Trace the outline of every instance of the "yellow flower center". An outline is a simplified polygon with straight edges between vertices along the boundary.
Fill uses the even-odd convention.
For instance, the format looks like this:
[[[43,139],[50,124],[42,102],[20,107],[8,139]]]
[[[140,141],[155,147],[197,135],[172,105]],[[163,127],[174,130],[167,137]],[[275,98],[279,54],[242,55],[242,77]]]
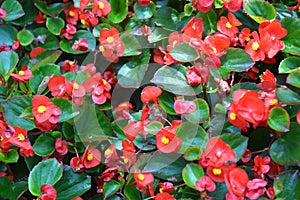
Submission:
[[[109,149],[107,149],[105,152],[105,156],[108,156],[113,152]]]
[[[104,86],[107,85],[107,81],[103,79],[103,82]]]
[[[222,152],[217,152],[216,155],[219,159],[220,158],[222,154]]]
[[[124,158],[124,162],[126,165],[129,161],[129,159],[128,158]]]
[[[47,15],[45,13],[43,16],[43,19],[46,19],[47,17]]]
[[[277,104],[277,99],[273,99],[271,100],[270,101],[270,105],[272,106],[276,104]]]
[[[195,24],[193,24],[192,29],[195,30],[196,30]]]
[[[74,65],[74,62],[73,61],[69,61],[69,65]]]
[[[252,49],[256,51],[257,50],[259,49],[260,45],[259,46],[258,42],[254,42],[252,45]]]
[[[100,46],[99,48],[100,52],[104,52],[105,50],[104,46]]]
[[[81,20],[81,22],[84,26],[86,23],[86,21],[85,20]]]
[[[69,11],[69,16],[74,17],[75,13],[73,11]]]
[[[3,81],[0,81],[0,86],[4,85],[3,84]]]
[[[24,141],[26,139],[24,135],[20,133],[19,135],[18,133],[18,140],[20,141]]]
[[[37,111],[40,113],[43,113],[47,110],[45,106],[39,106]]]
[[[236,114],[234,113],[230,113],[229,117],[230,117],[231,120],[236,120]]]
[[[73,87],[75,90],[79,89],[79,84],[75,83],[74,82]]]
[[[99,8],[102,9],[105,7],[103,2],[100,2],[99,4]]]
[[[245,39],[248,43],[250,41],[250,37],[246,37]]]
[[[25,72],[21,70],[21,71],[18,72],[19,75],[22,76],[26,73]]]
[[[218,53],[217,52],[217,49],[214,47],[212,47],[214,54]]]
[[[161,142],[166,145],[169,143],[169,139],[164,136],[161,138]]]
[[[138,177],[139,180],[143,181],[145,178],[143,174],[139,174]]]
[[[215,167],[212,171],[214,175],[221,175],[222,171],[221,169],[216,168]]]
[[[93,159],[93,154],[89,153],[87,157],[87,160],[90,161]]]
[[[163,193],[163,188],[160,188],[159,191],[161,193]]]
[[[107,38],[107,42],[109,43],[113,43],[114,42],[114,38],[111,36]]]
[[[0,136],[0,141],[3,141],[4,140],[2,136]]]
[[[226,24],[226,28],[228,28],[228,29],[232,28],[232,26],[228,21]]]

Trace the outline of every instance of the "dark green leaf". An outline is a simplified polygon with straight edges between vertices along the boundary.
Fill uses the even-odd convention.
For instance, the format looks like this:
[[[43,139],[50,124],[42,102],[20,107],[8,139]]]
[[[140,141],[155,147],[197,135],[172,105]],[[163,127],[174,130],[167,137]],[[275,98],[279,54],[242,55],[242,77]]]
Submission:
[[[132,56],[141,54],[142,50],[140,45],[136,38],[133,35],[125,33],[121,35],[120,38],[124,43],[125,47],[124,56]]]
[[[19,32],[18,31],[17,38],[20,42],[22,46],[27,46],[32,43],[32,42],[34,38],[33,34],[29,31],[27,30],[23,30]]]
[[[204,25],[203,29],[203,33],[206,35],[213,34],[216,30],[217,19],[217,15],[215,11],[212,9],[208,10],[210,11],[203,13],[205,12],[200,12],[197,14],[197,18],[202,18],[203,24]]]
[[[3,114],[6,122],[11,126],[18,126],[25,129],[30,130],[34,129],[35,127],[33,119],[29,118],[21,118],[20,116],[26,108],[31,106],[31,103],[32,97],[28,96],[20,96],[18,97],[14,97],[2,103],[3,110]]]
[[[223,199],[226,195],[226,194],[228,191],[227,187],[225,183],[226,182],[215,182],[216,186],[216,190],[212,192],[208,192],[208,195],[214,199]]]
[[[300,71],[297,71],[293,72],[290,74],[289,75],[287,78],[286,84],[287,83],[295,87],[296,87],[300,88]]]
[[[200,156],[203,151],[204,150],[200,147],[196,146],[191,146],[193,147],[188,148],[184,154],[183,158],[184,157],[187,161],[192,161],[199,160],[200,158]]]
[[[24,181],[19,181],[21,182],[16,182],[13,187],[13,192],[11,196],[10,195],[10,200],[15,200],[19,199],[24,192],[26,192],[27,189],[28,191],[28,183]]]
[[[291,56],[293,57],[284,58],[286,59],[282,60],[279,66],[279,73],[290,73],[298,70],[299,68],[300,70],[300,58],[295,56]]]
[[[8,80],[9,76],[16,66],[18,62],[19,58],[17,53],[12,51],[5,51],[0,53],[0,74],[1,74],[3,78],[4,76],[6,81]]]
[[[126,17],[128,12],[128,4],[127,0],[111,0],[110,3],[112,11],[109,13],[108,18],[109,19],[114,23],[119,23],[123,21]]]
[[[290,8],[286,5],[280,3],[276,3],[272,5],[275,7],[275,8],[277,12],[277,20],[279,17],[279,21],[280,20],[287,17],[294,17],[294,18],[298,17],[296,12],[292,10],[287,9]]]
[[[209,118],[209,107],[207,103],[204,99],[199,98],[192,100],[195,102],[196,106],[196,110],[190,114],[183,115],[184,118],[191,122],[196,123],[202,123]]]
[[[19,156],[18,152],[14,149],[11,149],[9,150],[5,153],[0,152],[0,161],[4,162],[5,163],[16,163],[18,160]]]
[[[62,12],[64,8],[64,4],[62,3],[52,3],[48,5],[47,4],[47,3],[41,0],[34,0],[35,6],[43,13],[47,14],[47,15],[55,17],[56,16],[61,12]]]
[[[245,5],[245,10],[248,15],[257,22],[260,23],[264,22],[266,20],[271,20],[275,19],[276,15],[276,11],[274,7],[269,3],[265,1],[255,0],[251,1],[248,1]]]
[[[90,189],[91,187],[91,177],[87,175],[84,173],[77,173],[72,170],[70,166],[68,166],[64,169],[62,178],[56,183],[54,187],[57,191],[57,200],[62,200],[71,199],[75,197],[80,196]]]
[[[200,93],[202,92],[202,85],[196,86],[198,87],[193,87],[188,84],[185,77],[186,73],[186,69],[187,68],[182,65],[175,65],[171,66],[166,66],[162,67],[158,70],[156,72],[151,82],[154,83],[163,89],[167,91],[178,95],[195,96]]]
[[[250,57],[244,50],[235,48],[228,48],[226,54],[221,57],[221,68],[222,68],[228,71],[232,71],[241,72],[246,71],[251,68],[254,64],[254,63]]]
[[[282,39],[285,45],[285,49],[282,51],[293,54],[300,55],[300,37],[299,39],[300,31],[300,20],[297,18],[293,18],[287,17],[281,20],[282,24],[282,26],[286,29],[288,33],[287,36]]]
[[[61,18],[52,18],[48,17],[46,21],[46,26],[51,33],[55,35],[60,35],[61,30],[63,29],[65,25],[65,21]]]
[[[38,28],[34,30],[33,29],[33,33],[36,38],[38,42],[36,45],[36,46],[41,47],[45,49],[52,50],[54,49],[55,50],[59,48],[59,44],[57,38],[52,34],[45,28],[41,27],[42,28]]]
[[[175,95],[174,95],[171,93],[163,91],[163,93],[159,96],[158,100],[159,104],[165,112],[171,115],[177,115],[177,114],[174,109]]]
[[[80,113],[76,105],[70,101],[64,98],[52,98],[51,101],[53,104],[61,109],[62,113],[61,113],[59,118],[59,122],[63,122],[73,118]]]
[[[22,17],[17,19],[13,21],[13,23],[21,27],[26,27],[24,26],[30,23],[35,20],[36,15],[37,17],[38,11],[35,7],[33,1],[22,0],[20,1],[19,1],[22,6],[25,13]]]
[[[16,34],[17,36],[17,30],[13,26],[7,25],[1,25],[0,28],[0,36],[1,34],[0,40],[0,44],[12,45],[15,40],[17,39]]]
[[[154,3],[153,2],[149,2],[151,3],[147,6],[142,6],[138,3],[135,3],[134,7],[134,11],[137,17],[137,19],[147,19],[152,17],[156,9],[156,7]]]
[[[110,180],[110,181],[104,183],[103,189],[103,193],[106,200],[107,197],[109,197],[115,194],[122,186],[124,182],[123,178],[121,182],[120,180],[119,182],[114,180]]]
[[[140,195],[140,191],[136,188],[138,187],[130,185],[134,182],[133,174],[131,174],[131,176],[128,181],[126,185],[125,184],[124,193],[125,195],[128,200],[141,200]]]
[[[21,17],[25,14],[22,8],[22,5],[16,0],[5,0],[1,6],[1,8],[4,8],[6,10],[7,14],[4,18],[5,21],[11,21],[17,19]]]
[[[241,158],[245,151],[247,147],[248,139],[247,137],[237,134],[233,134],[227,133],[225,134],[220,135],[220,138],[231,147],[232,151],[233,149],[236,154],[237,158],[235,161],[236,163]]]
[[[174,47],[170,53],[173,58],[178,61],[183,62],[191,62],[196,60],[200,57],[199,56],[196,50],[193,48],[187,43],[180,43]]]
[[[275,182],[276,185],[276,182],[281,182],[283,186],[283,191],[276,195],[276,199],[282,198],[283,199],[299,199],[300,197],[300,190],[297,188],[300,188],[300,177],[298,173],[298,171],[297,171],[293,173],[289,172],[284,173],[279,176],[279,180],[278,178]]]
[[[154,18],[157,25],[172,31],[177,30],[177,27],[180,20],[178,14],[178,13],[175,9],[168,7],[162,7],[156,11],[155,16]]]
[[[0,177],[0,189],[1,187],[0,193],[0,197],[8,198],[11,197],[11,196],[13,192],[13,188],[12,190],[13,182],[8,178],[10,177],[5,176],[4,177]]]
[[[290,123],[290,119],[289,115],[285,109],[281,107],[274,107],[270,110],[270,114],[267,122],[269,126],[273,129],[277,131],[284,132],[290,131],[289,130]]]
[[[40,187],[45,184],[49,184],[53,185],[59,181],[61,179],[63,170],[62,171],[62,167],[55,158],[45,160],[41,162],[33,168],[29,175],[28,180],[29,186],[29,190],[34,196],[38,196],[42,195],[42,192],[40,191]]]
[[[192,163],[193,164],[189,164],[184,168],[182,173],[183,179],[187,186],[192,187],[190,188],[196,189],[195,184],[195,182],[200,180],[200,178],[204,175],[204,171],[203,170],[200,166],[200,165]]]
[[[279,103],[290,104],[296,104],[300,103],[300,99],[299,95],[295,92],[287,88],[277,88],[276,91],[276,95],[279,101]]]
[[[38,138],[35,142],[33,146],[33,147],[35,154],[39,155],[40,156],[47,156],[51,154],[55,151],[55,138],[51,136],[52,135],[46,133],[38,137]]]

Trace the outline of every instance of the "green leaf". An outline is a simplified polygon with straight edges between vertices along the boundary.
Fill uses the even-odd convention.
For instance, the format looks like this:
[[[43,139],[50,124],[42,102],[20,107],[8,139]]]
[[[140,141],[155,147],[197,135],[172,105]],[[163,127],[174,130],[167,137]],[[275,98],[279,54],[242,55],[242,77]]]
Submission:
[[[282,133],[278,139],[273,143],[270,149],[270,155],[273,160],[277,163],[283,165],[299,165],[300,163],[300,153],[297,148],[300,143],[300,137],[299,133],[300,129],[300,125],[296,123],[291,123],[291,127],[289,132],[285,133]]]
[[[210,9],[209,11],[204,13],[205,12],[198,12],[197,17],[198,18],[202,18],[203,24],[204,25],[203,29],[203,33],[206,35],[213,34],[215,31],[216,33],[216,28],[217,20],[218,20],[216,12],[215,13],[214,9]]]
[[[26,27],[24,26],[34,21],[36,16],[37,16],[38,12],[38,10],[34,7],[34,3],[33,1],[29,1],[21,0],[23,1],[19,1],[23,8],[25,15],[21,16],[23,17],[17,19],[13,21],[14,25],[15,25],[22,27]]]
[[[228,48],[226,54],[221,57],[221,69],[224,69],[228,71],[232,71],[241,72],[246,71],[252,67],[255,64],[250,57],[244,50],[235,48]]]
[[[148,19],[152,17],[153,16],[156,9],[156,7],[154,3],[153,2],[149,2],[151,3],[147,6],[141,6],[139,3],[135,3],[134,6],[134,11],[136,15],[137,19]]]
[[[190,4],[185,4],[184,9],[185,16],[191,16],[191,15],[193,11],[193,6]]]
[[[0,28],[0,36],[1,34],[0,40],[0,44],[12,45],[15,40],[17,39],[16,34],[17,36],[17,29],[12,26],[8,25],[1,25]]]
[[[62,200],[71,199],[75,197],[83,195],[83,194],[91,188],[91,177],[87,175],[84,173],[78,173],[74,172],[70,166],[68,166],[64,169],[62,178],[57,182],[54,186],[57,192],[57,200]]]
[[[275,8],[277,12],[277,16],[276,18],[280,20],[287,17],[292,17],[296,18],[298,17],[296,12],[293,10],[289,10],[289,7],[286,5],[280,3],[276,3],[272,5],[275,7]]]
[[[19,199],[24,192],[26,192],[27,189],[28,191],[28,183],[24,181],[19,181],[21,182],[16,182],[13,186],[13,191],[10,197],[11,200],[15,200]]]
[[[202,123],[209,118],[209,107],[207,103],[204,99],[199,98],[192,100],[195,102],[196,106],[196,110],[193,112],[192,113],[183,115],[184,118],[191,122],[196,123]]]
[[[192,161],[199,160],[200,158],[201,153],[202,155],[203,149],[201,147],[193,146],[191,147],[189,147],[186,151],[183,156],[187,161]]]
[[[131,173],[130,178],[129,178],[127,183],[124,188],[124,194],[128,200],[141,200],[140,195],[140,191],[136,188],[138,187],[133,187],[131,184],[134,182],[133,173]]]
[[[56,17],[55,16],[59,15],[59,13],[61,13],[65,7],[63,3],[55,3],[47,4],[46,2],[39,0],[34,0],[34,3],[37,8],[42,12],[50,16]]]
[[[248,15],[257,22],[260,23],[261,23],[267,20],[271,20],[275,19],[276,15],[276,11],[272,4],[271,4],[266,1],[256,0],[252,0],[254,1],[248,1],[245,5],[245,10]]]
[[[63,51],[67,53],[76,54],[80,54],[85,53],[92,49],[95,49],[96,47],[96,42],[95,38],[90,31],[80,30],[76,32],[72,40],[68,40],[64,39],[60,41],[60,46]],[[80,39],[81,38],[85,39],[89,42],[88,43],[89,50],[85,51],[74,50],[73,51],[72,46],[75,42],[75,41]]]
[[[299,39],[300,31],[300,20],[297,18],[292,18],[288,17],[281,20],[281,21],[283,28],[287,29],[288,34],[281,40],[283,41],[285,45],[285,49],[282,51],[293,54],[300,55],[300,37]]]
[[[154,43],[168,38],[170,34],[170,32],[164,29],[157,27],[155,27],[152,31],[152,33],[148,36],[148,40],[150,43]]]
[[[18,62],[19,58],[17,53],[13,51],[5,51],[0,53],[0,73],[2,77],[5,77],[5,81],[7,81],[11,73],[15,68]]]
[[[227,187],[225,182],[215,182],[216,188],[213,192],[208,192],[208,195],[214,199],[223,199],[226,195],[228,191]]]
[[[296,104],[300,103],[300,99],[299,95],[295,92],[287,88],[277,88],[276,91],[276,95],[279,101],[279,103],[290,104]]]
[[[279,68],[279,72],[280,74],[285,73],[290,73],[296,71],[300,69],[300,58],[295,56],[290,57],[286,58],[280,62]]]
[[[150,53],[149,49],[144,49],[142,54],[138,56],[134,57],[133,57],[131,61],[123,65],[117,74],[118,82],[122,87],[129,88],[139,88],[144,78],[144,76],[148,68],[149,61],[150,57]]]
[[[17,38],[20,42],[21,45],[23,46],[27,46],[32,43],[32,42],[34,38],[33,34],[29,31],[27,30],[23,30],[19,32],[18,31]]]
[[[145,131],[149,133],[155,135],[162,127],[163,129],[163,124],[161,122],[155,121],[150,122],[148,125],[147,125],[144,127]]]
[[[193,164],[189,164],[183,169],[182,173],[183,179],[187,186],[192,187],[190,188],[196,189],[195,184],[196,181],[200,180],[200,178],[204,175],[204,171],[203,170],[200,166],[200,165],[192,163]]]
[[[75,135],[74,128],[72,125],[67,122],[64,122],[62,127],[62,131],[64,136],[67,140],[69,140],[73,139]]]
[[[122,56],[132,56],[141,54],[142,50],[142,49],[139,43],[136,38],[132,35],[127,33],[125,33],[121,35],[120,38],[124,43],[125,47],[124,55]]]
[[[40,39],[37,41],[39,41],[37,45],[36,43],[36,46],[41,47],[45,49],[51,50],[55,50],[59,48],[59,46],[58,39],[45,28],[41,27],[34,30],[33,31],[34,36],[38,39]]]
[[[177,27],[180,20],[178,15],[179,15],[177,11],[175,9],[168,7],[161,7],[161,8],[157,10],[154,17],[155,21],[158,26],[162,26],[164,28],[172,31],[177,30]]]
[[[103,189],[104,199],[113,195],[122,187],[124,183],[124,179],[123,179],[120,181],[111,180],[109,181],[104,183]]]
[[[22,8],[22,5],[16,0],[5,0],[1,6],[1,8],[3,8],[5,9],[7,13],[6,17],[2,18],[6,21],[12,21],[21,17],[25,14]]]
[[[29,86],[32,91],[36,94],[41,94],[47,87],[49,79],[50,81],[50,76],[55,75],[53,76],[58,75],[59,71],[60,71],[60,67],[54,64],[49,64],[45,65],[39,65],[35,67],[32,68],[32,73],[34,77],[29,80]]]
[[[300,88],[300,71],[296,71],[294,72],[293,72],[290,74],[289,75],[287,78],[286,84],[287,83],[295,87]]]
[[[128,12],[128,4],[127,0],[111,0],[110,3],[111,7],[111,11],[108,16],[108,20],[109,19],[114,23],[119,23],[123,21],[126,17]]]
[[[236,158],[235,162],[239,161],[242,156],[244,153],[247,147],[248,139],[247,137],[237,134],[233,134],[228,133],[220,135],[220,138],[231,147],[232,150],[236,153],[237,159]]]
[[[196,124],[189,122],[184,122],[180,124],[176,130],[176,133],[177,137],[182,139],[182,145],[179,151],[179,153],[185,153],[188,148],[192,146],[196,146],[200,147],[204,149],[208,140],[208,136],[204,129],[200,126]]]
[[[63,29],[65,25],[65,21],[61,18],[52,18],[48,17],[46,21],[46,26],[51,33],[55,35],[60,35],[61,30]]]
[[[36,70],[45,65],[47,65],[55,63],[62,53],[61,51],[45,51],[39,54],[33,59],[29,65],[30,66],[32,71]]]
[[[64,98],[52,98],[51,101],[54,105],[60,108],[62,112],[60,115],[58,123],[59,122],[63,122],[73,118],[77,115],[79,114],[79,112],[76,105],[70,101]]]
[[[174,109],[175,95],[174,95],[171,93],[164,91],[163,92],[159,97],[158,100],[159,104],[165,112],[171,115],[177,115],[177,114]]]
[[[5,163],[16,163],[18,161],[19,155],[17,151],[18,150],[12,149],[9,150],[5,153],[0,152],[0,161],[1,161]]]
[[[173,58],[178,61],[183,62],[191,62],[196,60],[200,57],[199,56],[196,50],[193,48],[187,43],[180,43],[174,47],[170,53]]]
[[[185,77],[186,73],[186,69],[187,68],[182,65],[175,65],[171,66],[164,66],[157,70],[151,82],[154,83],[163,89],[167,91],[178,95],[195,96],[200,93],[202,92],[202,85],[196,86],[198,87],[193,87],[188,84]]]
[[[42,195],[41,190],[40,192],[40,187],[45,184],[49,184],[54,185],[61,179],[63,170],[62,171],[62,167],[55,158],[45,160],[41,162],[33,168],[29,175],[28,180],[29,186],[29,190],[34,196],[38,196]]]
[[[1,187],[0,193],[0,197],[8,198],[11,197],[11,196],[13,192],[13,188],[12,190],[13,183],[10,179],[9,177],[5,176],[4,177],[0,177],[0,189]]]
[[[52,154],[55,150],[55,143],[56,139],[49,134],[42,134],[44,135],[40,135],[33,145],[34,153],[40,156],[47,156]]]
[[[26,108],[31,106],[31,103],[32,97],[28,96],[17,96],[19,97],[14,97],[2,103],[4,119],[11,126],[18,126],[25,129],[30,130],[34,129],[35,127],[34,122],[32,118],[22,118],[20,117]]]
[[[281,107],[274,107],[270,110],[270,114],[267,122],[269,126],[273,129],[277,131],[284,132],[290,131],[289,130],[290,123],[290,119],[289,115],[286,110]]]
[[[279,178],[275,182],[276,185],[276,182],[281,182],[283,186],[283,191],[276,195],[276,199],[282,198],[283,199],[299,199],[300,197],[300,190],[297,188],[300,188],[300,177],[298,173],[298,171],[292,173],[291,172],[287,172],[280,175]]]

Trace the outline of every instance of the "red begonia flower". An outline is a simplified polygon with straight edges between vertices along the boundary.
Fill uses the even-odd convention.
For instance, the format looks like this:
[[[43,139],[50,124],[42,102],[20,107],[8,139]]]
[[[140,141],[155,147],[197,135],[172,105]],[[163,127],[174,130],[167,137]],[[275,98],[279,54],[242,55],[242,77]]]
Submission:
[[[200,18],[196,19],[196,15],[195,18],[194,16],[182,30],[184,36],[188,38],[188,42],[191,38],[197,38],[195,39],[201,40],[202,38],[203,27],[203,23],[202,18]]]
[[[12,49],[12,50],[16,50],[19,49],[20,45],[20,41],[19,40],[15,40],[14,42],[13,40]]]
[[[201,179],[195,182],[195,186],[198,190],[203,191],[208,190],[206,191],[213,192],[216,188],[216,186],[214,182],[207,176],[203,176],[200,178]]]
[[[71,94],[72,90],[72,86],[64,76],[54,76],[49,80],[48,85],[48,87],[51,92],[52,96],[55,97],[65,97]]]
[[[85,9],[92,0],[80,0],[80,9],[83,10]]]
[[[70,161],[70,166],[73,170],[73,171],[77,172],[81,172],[84,171],[84,167],[85,168],[81,159],[77,157],[73,157]]]
[[[186,79],[190,86],[195,87],[205,82],[205,80],[201,75],[200,73],[195,66],[192,66],[187,69],[186,75]],[[199,64],[201,65],[200,62]]]
[[[7,12],[4,8],[0,8],[0,19],[2,19],[6,17],[7,16]]]
[[[159,193],[156,195],[154,200],[176,200],[171,194],[164,192],[163,193]]]
[[[248,180],[248,175],[243,169],[239,168],[234,168],[225,175],[225,182],[228,189],[228,193],[231,194],[233,194],[238,197],[244,197],[244,195],[246,191],[246,187],[249,179]]]
[[[254,32],[252,33],[253,39],[250,40],[245,47],[245,51],[249,54],[253,61],[261,61],[265,59],[265,52],[262,48],[261,39],[260,41],[259,36],[257,32]],[[265,47],[263,48],[269,48],[265,46],[270,46],[270,44],[266,43],[268,44],[264,44]]]
[[[51,115],[58,116],[59,116],[61,112],[61,110],[52,103],[48,97],[40,95],[36,95],[32,100],[32,112],[34,115],[36,120],[40,123],[44,122],[48,120],[53,116]],[[57,118],[57,120],[56,123],[58,120]]]
[[[0,129],[0,146],[2,149],[2,153],[6,153],[10,148],[10,139],[12,136],[12,134],[10,132],[6,131],[3,130],[5,129]]]
[[[98,24],[98,19],[96,15],[97,14],[95,14],[88,10],[84,10],[84,12],[80,14],[80,19],[82,24],[87,27],[90,27],[90,25],[95,26],[99,25]]]
[[[150,122],[148,121],[144,122],[146,121],[139,120],[141,121],[135,121],[131,122],[127,125],[124,128],[124,132],[126,136],[130,141],[134,141],[134,140],[136,137],[138,133],[143,133],[144,129],[144,126],[148,124]]]
[[[243,1],[241,0],[222,0],[224,4],[223,7],[224,7],[230,11],[232,12],[236,12],[237,11],[241,8],[242,4]]]
[[[298,124],[300,124],[300,109],[297,113],[297,118],[296,116]]]
[[[60,69],[65,71],[68,72],[74,72],[78,70],[78,63],[77,61],[73,61],[65,60],[61,66],[60,65]]]
[[[65,8],[64,11],[66,15],[66,19],[67,23],[71,24],[76,25],[79,18],[79,12],[81,12],[80,9],[75,7],[73,3],[69,8]]]
[[[269,187],[266,192],[267,196],[271,199],[274,199],[275,197],[275,192],[273,188],[274,187]]]
[[[23,155],[27,156],[34,156],[33,149],[30,142],[27,137],[27,130],[16,126],[13,127],[14,131],[14,132],[11,138],[9,138],[9,142],[14,145],[20,148],[21,149],[23,149]]]
[[[154,58],[153,56],[154,61],[158,64],[165,65],[170,65],[177,62],[170,54],[171,53],[168,53],[161,48],[157,49],[155,49],[154,52]]]
[[[16,74],[12,73],[11,76],[13,79],[19,82],[26,82],[31,78],[33,78],[32,72],[29,70],[28,69],[26,65],[23,65],[22,68],[23,69],[19,71],[18,74]]]
[[[242,46],[245,46],[247,41],[248,42],[249,42],[251,38],[251,30],[248,28],[243,28],[239,34],[239,41]]]
[[[200,12],[208,12],[211,8],[214,1],[215,0],[193,0],[192,3],[193,6]]]
[[[86,39],[82,38],[81,37],[78,41],[74,41],[76,42],[72,45],[72,49],[74,50],[83,51],[87,51],[89,47],[88,46],[88,41]]]
[[[162,128],[161,130],[157,132],[156,137],[156,145],[160,153],[176,153],[181,148],[182,142],[181,138],[178,138],[175,133],[165,129],[166,128]]]
[[[68,151],[68,141],[62,140],[62,138],[57,138],[55,144],[55,148],[56,152],[60,154],[61,155],[66,155]]]
[[[55,200],[57,195],[57,193],[55,189],[52,185],[48,184],[43,184],[45,185],[42,185],[40,189],[42,193],[42,196],[39,196],[38,199],[43,200]]]
[[[260,77],[261,79],[261,83],[256,86],[262,87],[262,89],[266,92],[270,92],[274,90],[275,90],[276,80],[276,79],[273,73],[271,72],[267,69]]]
[[[237,36],[235,35],[239,32],[237,26],[241,26],[242,24],[241,22],[237,20],[235,16],[231,13],[229,11],[228,16],[228,20],[226,17],[222,16],[221,17],[217,24],[217,29],[222,33],[226,35],[231,38],[233,38]]]
[[[35,17],[35,22],[39,24],[42,24],[46,22],[47,15],[42,13],[42,12],[39,11],[38,15]]]
[[[105,163],[107,163],[109,160],[114,159],[115,159],[115,160],[119,158],[119,156],[117,154],[116,145],[114,144],[112,144],[105,150],[104,155],[105,159]]]
[[[262,179],[254,179],[249,181],[248,180],[247,187],[247,191],[245,195],[245,196],[250,199],[259,199],[260,196],[264,194],[264,191],[265,187],[268,183],[268,182]]]
[[[160,192],[162,192],[173,193],[174,191],[174,187],[173,183],[169,182],[163,182],[165,183],[161,183],[157,184],[157,188],[158,187]]]
[[[30,58],[33,59],[34,58],[41,53],[45,51],[45,49],[41,47],[37,47],[33,49],[32,49],[30,53]]]
[[[150,4],[150,0],[138,0],[138,3],[142,6],[148,6]]]
[[[185,114],[189,114],[195,111],[197,107],[194,101],[182,100],[175,100],[174,104],[174,108],[175,112],[179,115]]]
[[[224,165],[220,167],[208,166],[206,170],[207,174],[213,181],[218,182],[224,182],[225,180],[225,176],[228,172],[236,167],[236,164],[235,163],[228,165]]]
[[[63,34],[66,39],[69,40],[73,38],[75,33],[77,32],[77,30],[75,26],[71,24],[67,24],[65,29],[62,30],[64,31],[60,33]]]
[[[134,172],[134,178],[136,183],[139,188],[144,188],[142,187],[149,186],[154,181],[154,177],[151,173],[147,172],[142,172],[138,169],[135,169]]]
[[[92,168],[100,164],[101,160],[101,154],[99,150],[94,146],[91,146],[86,148],[84,153],[81,159],[83,164],[86,169]]]
[[[154,102],[157,103],[158,99],[158,97],[162,94],[162,90],[160,88],[153,86],[148,86],[144,88],[141,93],[141,101],[145,104],[150,102]]]
[[[111,6],[108,1],[104,0],[94,0],[94,4],[92,8],[92,12],[95,14],[99,17],[104,17],[108,15],[111,11]]]
[[[122,151],[125,152],[123,151],[135,153],[136,151],[134,146],[133,143],[127,140],[122,140]]]
[[[255,166],[252,168],[250,168],[258,174],[258,175],[265,174],[270,170],[270,158],[271,157],[267,156],[263,158],[261,156],[257,156],[254,158],[254,162]]]

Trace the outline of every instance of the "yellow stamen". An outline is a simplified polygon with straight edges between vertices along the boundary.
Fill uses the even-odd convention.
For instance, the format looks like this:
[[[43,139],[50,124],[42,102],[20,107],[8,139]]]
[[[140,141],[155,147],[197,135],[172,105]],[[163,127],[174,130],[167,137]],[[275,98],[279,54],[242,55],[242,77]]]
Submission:
[[[232,26],[228,21],[226,24],[226,28],[228,28],[228,29],[232,28]]]
[[[40,113],[43,113],[47,110],[45,106],[39,106],[37,111]]]
[[[102,9],[105,7],[103,2],[100,2],[99,4],[99,8]]]
[[[216,155],[219,159],[220,158],[222,154],[222,152],[217,152]]]
[[[69,65],[74,65],[74,62],[73,61],[69,61]]]
[[[234,113],[230,113],[229,118],[232,120],[236,120],[236,114]]]
[[[166,145],[169,143],[169,139],[164,136],[161,138],[161,142]]]
[[[258,42],[254,42],[252,45],[252,49],[256,51],[257,50],[259,49],[260,45],[259,46]]]
[[[85,20],[81,20],[81,22],[84,26],[86,23],[86,21]]]
[[[22,76],[26,73],[25,72],[21,70],[21,71],[18,72],[19,75]]]
[[[124,158],[124,162],[126,165],[129,161],[129,159],[128,158]]]
[[[4,139],[1,135],[0,137],[0,141],[3,141]]]
[[[274,99],[270,100],[270,103],[268,103],[272,106],[276,104],[277,104],[277,99]]]
[[[196,30],[195,24],[193,24],[192,29],[195,30]]]
[[[246,37],[245,39],[248,43],[250,41],[250,37]]]
[[[69,11],[69,16],[74,17],[75,13],[73,11]]]
[[[100,46],[99,48],[100,52],[104,52],[105,50],[104,46]]]
[[[75,83],[73,85],[73,89],[75,89],[75,90],[79,89],[79,84]]]
[[[107,149],[105,152],[105,156],[108,156],[113,152],[109,149]]]
[[[114,42],[114,38],[111,36],[107,38],[107,42],[109,43],[113,43]]]
[[[143,174],[139,174],[138,177],[139,180],[143,181],[145,178]]]
[[[20,133],[19,135],[18,133],[18,140],[20,141],[24,141],[26,139],[24,135]]]
[[[107,81],[103,79],[103,82],[104,86],[107,85]]]
[[[89,153],[87,157],[87,160],[90,161],[93,159],[93,154]]]
[[[212,171],[214,175],[221,175],[222,171],[221,169],[216,168],[215,167]]]
[[[212,48],[214,52],[215,55],[217,53],[217,49],[214,47],[212,47]]]
[[[161,193],[163,193],[163,188],[160,188],[159,191]]]

